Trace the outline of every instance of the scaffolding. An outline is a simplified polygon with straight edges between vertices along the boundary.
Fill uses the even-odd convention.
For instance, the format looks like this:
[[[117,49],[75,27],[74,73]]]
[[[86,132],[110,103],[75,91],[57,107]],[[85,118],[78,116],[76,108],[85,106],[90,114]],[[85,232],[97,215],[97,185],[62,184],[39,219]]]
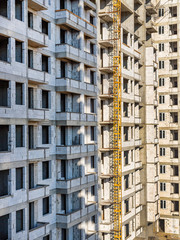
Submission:
[[[121,0],[112,0],[113,27],[112,29],[113,43],[113,135],[113,158],[112,162],[113,172],[113,240],[122,240],[122,145],[121,122],[121,96],[122,92],[121,87]]]

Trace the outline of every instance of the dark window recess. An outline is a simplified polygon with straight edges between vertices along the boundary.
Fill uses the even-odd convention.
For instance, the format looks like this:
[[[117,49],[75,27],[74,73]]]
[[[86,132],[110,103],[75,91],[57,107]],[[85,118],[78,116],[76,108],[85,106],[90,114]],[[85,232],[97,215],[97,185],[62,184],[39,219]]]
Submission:
[[[30,189],[34,188],[35,184],[34,183],[34,164],[29,164],[29,189]]]
[[[8,151],[9,147],[8,146],[9,141],[8,140],[9,130],[9,126],[7,125],[0,125],[0,151]]]
[[[90,83],[93,84],[95,83],[95,72],[94,71],[90,71]]]
[[[66,145],[66,141],[65,132],[65,126],[61,126],[61,145]]]
[[[33,50],[28,50],[28,68],[34,69],[33,68]]]
[[[31,229],[35,227],[35,223],[34,208],[34,202],[30,202],[32,203],[29,203],[29,229]]]
[[[33,29],[33,13],[29,12],[28,13],[28,27],[32,29]]]
[[[42,21],[42,33],[43,33],[47,35],[48,35],[48,22],[43,20]]]
[[[23,4],[23,0],[15,0],[15,18],[21,21],[23,20],[23,14],[22,13],[23,9],[23,5],[21,4]]]
[[[94,24],[94,18],[91,14],[90,16],[90,23],[93,24]]]
[[[0,187],[0,197],[4,196],[9,194],[8,189],[9,174],[9,170],[3,170],[1,171],[0,172],[0,184],[1,182]]]
[[[164,232],[165,230],[165,223],[164,219],[160,219],[159,222],[159,230],[160,232]]]
[[[91,217],[91,222],[95,224],[96,222],[96,216],[95,215]]]
[[[95,160],[94,156],[91,156],[91,168],[95,168]]]
[[[95,186],[91,186],[91,196],[95,196]]]
[[[42,71],[47,72],[49,72],[48,67],[48,58],[49,60],[48,56],[42,55]]]
[[[18,62],[22,63],[23,61],[23,55],[22,42],[17,41],[15,42],[16,54],[16,62]]]
[[[50,178],[50,162],[48,161],[46,161],[42,163],[42,172],[43,180],[46,179]]]
[[[50,240],[50,235],[46,235],[48,236],[43,237],[43,240]]]
[[[17,83],[16,81],[16,104],[19,105],[23,105],[23,84],[21,83]]]
[[[8,225],[9,221],[9,214],[5,215],[0,217],[0,227],[1,225],[0,230],[0,238],[1,240],[5,240],[9,239],[10,236],[8,236],[8,229],[9,223]]]
[[[24,133],[23,135],[23,130],[24,130],[22,125],[16,125],[16,147],[24,147],[24,141],[23,137]]]
[[[28,108],[33,109],[34,107],[34,93],[33,88],[28,88]]]
[[[94,54],[94,44],[90,43],[90,53],[93,54]]]
[[[62,29],[60,31],[60,42],[61,44],[65,43],[65,35],[66,31]]]
[[[65,0],[60,0],[60,9],[65,9]]]
[[[65,109],[65,103],[66,95],[65,94],[61,94],[61,112],[65,112],[66,107]]]
[[[22,189],[23,187],[23,168],[16,168],[16,190]]]
[[[65,70],[66,68],[66,63],[62,61],[61,62],[61,78],[67,77],[66,76]]]
[[[49,144],[49,126],[42,126],[42,144]]]
[[[7,81],[0,80],[0,107],[3,107],[8,106],[8,94],[9,82]]]
[[[93,113],[95,112],[95,106],[94,108],[95,102],[95,100],[94,99],[90,99],[90,112]]]
[[[8,5],[8,1],[6,0],[1,0],[0,3],[0,15],[4,17],[8,17],[7,13]]]
[[[28,142],[29,146],[28,144],[29,149],[34,149],[34,126],[30,125],[29,127],[28,125]]]
[[[126,200],[124,201],[125,205],[125,213],[128,213],[129,211],[129,200]]]
[[[50,201],[49,197],[45,197],[47,198],[43,198],[43,215],[48,214],[50,211],[49,207],[50,203],[49,199]]]
[[[8,62],[8,42],[9,42],[7,37],[0,36],[0,59],[1,61],[5,61]]]
[[[66,214],[66,195],[65,194],[61,194],[61,209],[63,212],[64,210]]]
[[[24,229],[24,213],[23,209],[16,212],[16,232],[23,231]]]
[[[129,235],[129,224],[126,224],[125,227],[125,237],[128,237]]]
[[[61,177],[66,179],[66,164],[65,160],[61,160]]]
[[[42,108],[49,108],[49,91],[42,90]]]
[[[94,141],[95,139],[95,127],[92,127],[91,125],[91,141]]]
[[[66,229],[63,229],[62,227],[61,232],[61,239],[63,240],[67,240],[66,235]]]

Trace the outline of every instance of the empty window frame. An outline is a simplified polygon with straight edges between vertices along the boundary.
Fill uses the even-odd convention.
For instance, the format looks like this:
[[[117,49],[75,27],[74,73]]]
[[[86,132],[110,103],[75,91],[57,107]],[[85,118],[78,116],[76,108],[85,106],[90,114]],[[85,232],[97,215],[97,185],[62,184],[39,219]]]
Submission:
[[[90,83],[93,84],[95,83],[95,72],[94,71],[90,71]]]
[[[91,54],[95,54],[95,45],[92,43],[90,43],[90,52]]]
[[[24,126],[22,125],[16,125],[16,147],[24,147]]]
[[[165,121],[165,113],[159,113],[159,120],[161,121]]]
[[[160,139],[164,139],[165,137],[165,130],[160,130]]]
[[[163,52],[164,50],[164,43],[159,43],[159,52]]]
[[[23,174],[24,176],[23,172],[23,168],[22,167],[20,168],[16,168],[16,190],[23,189],[24,187],[24,179]]]
[[[50,100],[49,102],[50,97],[49,99],[50,92],[48,91],[42,90],[42,108],[47,108],[48,110],[50,103],[49,105]]]
[[[63,240],[67,240],[66,233],[66,229],[63,229],[62,227],[61,232],[61,239]],[[61,0],[61,1],[62,1],[63,0]]]
[[[49,70],[49,57],[44,55],[42,55],[42,71],[47,72],[48,74]]]
[[[64,29],[60,29],[60,44],[64,44],[67,42],[65,41],[66,31]]]
[[[95,186],[91,186],[91,196],[95,196]]]
[[[125,166],[129,164],[129,151],[124,151],[124,164]]]
[[[8,105],[8,98],[10,98],[9,93],[10,92],[9,89],[9,81],[0,80],[0,107],[7,107]]]
[[[9,151],[10,145],[9,147],[10,140],[9,142],[10,135],[9,126],[7,125],[0,125],[0,131],[1,135],[0,140],[0,151]]]
[[[8,16],[8,0],[1,0],[0,3],[0,15],[7,18]]]
[[[90,133],[91,141],[95,141],[95,127],[91,126],[90,129]]]
[[[66,112],[66,95],[65,94],[61,94],[61,112]]]
[[[166,201],[164,200],[160,200],[160,208],[162,209],[166,209]]]
[[[61,61],[61,78],[65,78],[66,76],[66,62]]]
[[[34,107],[34,89],[29,87],[28,90],[28,108],[33,109]]]
[[[129,211],[129,199],[127,199],[124,201],[125,209],[125,213],[128,213]]]
[[[21,83],[16,82],[16,105],[23,105],[23,84]]]
[[[159,26],[159,34],[164,34],[164,26]]]
[[[164,61],[159,61],[159,69],[164,69]]]
[[[43,237],[43,240],[50,240],[50,235],[46,235],[48,236]]]
[[[5,37],[0,35],[0,61],[10,62],[9,61],[9,38]]]
[[[49,28],[48,30],[49,25],[48,27],[49,23],[48,22],[42,19],[42,33],[46,34],[47,36],[49,33]]]
[[[166,191],[166,183],[160,183],[160,191]]]
[[[1,181],[0,188],[0,197],[5,196],[9,194],[9,174],[10,174],[9,170],[3,170],[1,171],[0,172],[0,183]]]
[[[50,144],[50,126],[42,126],[42,144]]]
[[[23,21],[23,0],[15,0],[15,18],[18,20]]]
[[[161,174],[165,174],[166,172],[166,166],[164,165],[160,165],[160,172]]]
[[[33,29],[33,13],[32,12],[28,12],[28,27],[32,29]]]
[[[164,104],[165,102],[165,96],[164,95],[160,95],[159,98],[159,102],[160,104]]]
[[[126,191],[129,187],[129,175],[125,175],[124,178],[124,188]]]
[[[15,56],[16,62],[23,63],[23,43],[19,41],[16,40],[15,43]]]
[[[29,189],[30,189],[34,188],[35,184],[34,179],[34,164],[32,163],[33,164],[29,164]]]
[[[164,78],[159,78],[159,86],[164,86],[165,84]]]
[[[91,97],[90,102],[90,111],[91,113],[95,113],[95,99],[92,99]]]
[[[51,213],[50,212],[50,197],[45,197],[47,198],[43,198],[42,202],[43,200],[43,215]]]
[[[30,229],[34,228],[35,224],[35,214],[34,210],[35,212],[34,206],[34,202],[30,202],[32,203],[29,203],[29,229]]]
[[[50,168],[50,166],[51,162],[49,161],[44,161],[46,162],[42,162],[42,179],[44,180],[45,179],[49,179],[50,177],[50,171],[51,173]]]
[[[16,232],[19,232],[24,230],[24,210],[22,209],[23,210],[16,211]]]
[[[61,145],[65,146],[66,144],[66,130],[65,126],[61,126]]]
[[[94,156],[89,157],[91,158],[91,168],[95,168],[95,156]]]
[[[126,224],[125,227],[125,237],[128,237],[129,235],[129,224]]]
[[[33,50],[28,49],[28,68],[34,69],[33,68]]]
[[[164,8],[160,8],[159,11],[159,17],[165,16],[164,15]]]
[[[93,26],[94,24],[94,18],[91,14],[90,16],[90,22]]]
[[[66,195],[65,194],[61,194],[61,211],[65,211],[66,214]]]

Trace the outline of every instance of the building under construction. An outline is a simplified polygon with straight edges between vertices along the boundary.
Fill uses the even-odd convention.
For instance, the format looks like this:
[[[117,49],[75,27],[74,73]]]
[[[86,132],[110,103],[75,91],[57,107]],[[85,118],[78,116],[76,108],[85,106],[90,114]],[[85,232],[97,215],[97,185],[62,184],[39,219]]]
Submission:
[[[180,5],[179,0],[25,0],[0,0],[0,240],[113,240],[180,240],[179,193],[178,95],[179,57],[178,53]]]

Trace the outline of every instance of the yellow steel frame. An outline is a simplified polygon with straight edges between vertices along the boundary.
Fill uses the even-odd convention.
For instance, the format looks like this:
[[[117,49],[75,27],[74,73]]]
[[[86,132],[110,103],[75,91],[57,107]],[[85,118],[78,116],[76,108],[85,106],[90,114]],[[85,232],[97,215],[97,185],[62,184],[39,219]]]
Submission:
[[[121,86],[121,0],[112,0],[113,10],[113,238],[116,240],[122,240],[122,145],[121,124],[121,93],[122,95]]]

